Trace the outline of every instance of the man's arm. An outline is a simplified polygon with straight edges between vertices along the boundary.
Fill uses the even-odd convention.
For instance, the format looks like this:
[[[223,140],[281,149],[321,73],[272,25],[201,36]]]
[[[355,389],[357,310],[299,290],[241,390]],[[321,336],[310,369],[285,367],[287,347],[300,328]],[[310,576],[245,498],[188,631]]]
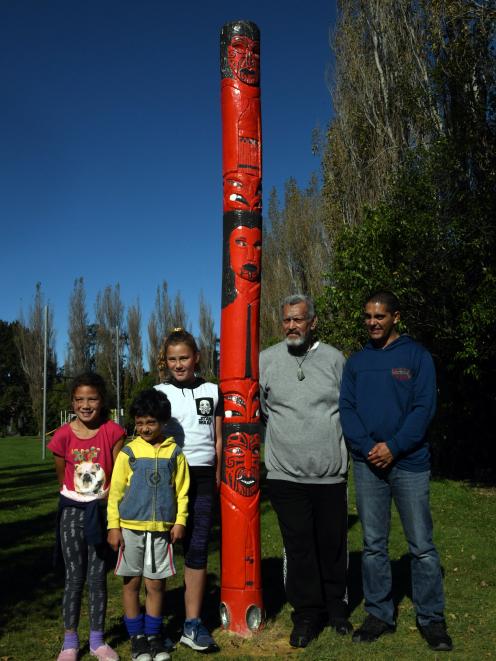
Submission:
[[[401,427],[391,439],[386,439],[389,449],[394,457],[407,454],[423,443],[428,426],[434,415],[436,407],[436,377],[434,364],[429,351],[423,350],[418,369],[413,379],[413,399],[411,407]]]
[[[355,375],[348,361],[344,368],[339,401],[340,418],[344,436],[348,444],[353,451],[360,454],[367,460],[370,453],[375,443],[368,433],[357,411]]]

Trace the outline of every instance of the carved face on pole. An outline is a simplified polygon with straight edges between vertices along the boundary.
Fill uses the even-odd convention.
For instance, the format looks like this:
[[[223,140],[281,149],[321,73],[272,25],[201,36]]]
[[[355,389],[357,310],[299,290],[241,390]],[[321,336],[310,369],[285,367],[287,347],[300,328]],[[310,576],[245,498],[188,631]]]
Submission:
[[[258,281],[260,277],[261,255],[261,246],[262,242],[261,229],[256,227],[252,228],[245,226],[240,226],[233,229],[230,236],[230,261],[233,272],[242,279],[252,282]]]
[[[237,493],[243,496],[252,496],[257,492],[259,484],[260,435],[258,433],[238,432],[232,432],[227,439],[225,449],[224,480],[227,485]]]
[[[260,178],[249,175],[243,172],[236,172],[227,176],[224,181],[224,209],[230,210],[253,211],[260,212],[262,203],[262,194]]]
[[[225,418],[234,423],[239,422],[259,422],[260,418],[260,403],[258,383],[240,379],[236,382],[230,382],[230,386],[236,388],[224,393]]]
[[[259,71],[260,65],[259,60],[260,56],[259,43],[246,36],[237,34],[233,36],[227,48],[228,62],[232,72],[241,82],[250,85],[257,85],[259,81]]]

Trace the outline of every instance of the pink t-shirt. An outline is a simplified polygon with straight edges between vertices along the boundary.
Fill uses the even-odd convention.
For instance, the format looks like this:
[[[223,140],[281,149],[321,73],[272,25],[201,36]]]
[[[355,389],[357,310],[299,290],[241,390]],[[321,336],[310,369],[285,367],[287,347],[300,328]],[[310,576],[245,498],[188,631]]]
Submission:
[[[77,436],[68,423],[60,427],[55,433],[47,447],[52,453],[65,459],[65,467],[64,482],[60,492],[65,496],[74,500],[86,502],[107,497],[113,465],[112,449],[117,441],[125,435],[125,430],[112,421],[108,421],[100,426],[96,435],[89,439],[82,439]]]

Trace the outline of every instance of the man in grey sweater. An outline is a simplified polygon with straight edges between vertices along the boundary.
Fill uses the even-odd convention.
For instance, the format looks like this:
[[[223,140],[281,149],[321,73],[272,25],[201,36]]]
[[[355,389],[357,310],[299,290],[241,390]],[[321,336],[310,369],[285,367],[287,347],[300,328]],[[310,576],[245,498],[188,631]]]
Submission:
[[[314,340],[313,335],[317,322],[312,299],[303,295],[294,295],[285,299],[282,306],[282,324],[286,340],[260,353],[260,381],[262,414],[266,424],[265,455],[270,498],[277,515],[287,558],[286,592],[288,600],[294,609],[290,645],[305,648],[327,622],[339,633],[344,635],[352,631],[348,618],[346,581],[347,561],[347,478],[348,458],[340,423],[338,406],[341,377],[345,360],[342,354],[333,347]]]

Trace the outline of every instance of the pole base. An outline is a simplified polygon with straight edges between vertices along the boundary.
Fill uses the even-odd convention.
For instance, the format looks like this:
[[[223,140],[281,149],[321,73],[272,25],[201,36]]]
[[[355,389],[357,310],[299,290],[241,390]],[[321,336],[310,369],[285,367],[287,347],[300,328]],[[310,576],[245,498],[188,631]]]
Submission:
[[[264,623],[264,614],[261,590],[247,590],[222,588],[221,593],[220,617],[223,628],[236,634],[245,637],[249,637],[261,630]]]

